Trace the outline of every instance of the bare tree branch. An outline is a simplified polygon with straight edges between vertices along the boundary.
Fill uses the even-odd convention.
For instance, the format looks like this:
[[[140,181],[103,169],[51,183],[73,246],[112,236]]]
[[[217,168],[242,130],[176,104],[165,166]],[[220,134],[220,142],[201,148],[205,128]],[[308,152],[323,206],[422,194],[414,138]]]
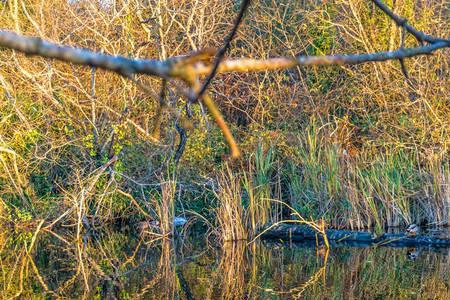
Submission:
[[[398,25],[396,26],[402,27],[411,34],[421,43],[426,42],[430,43],[445,42],[448,44],[449,40],[439,38],[428,35],[418,30],[412,26],[408,24],[408,20],[397,15],[385,4],[379,0],[372,0],[373,3],[380,9],[391,19]]]
[[[163,62],[156,60],[147,60],[131,59],[119,56],[113,56],[95,52],[84,49],[80,49],[62,45],[58,45],[35,37],[25,37],[8,31],[0,30],[0,46],[22,52],[28,55],[34,55],[43,57],[56,59],[62,61],[79,65],[84,65],[103,69],[115,72],[122,75],[138,73],[161,77],[165,78],[169,76],[170,64],[170,60]]]
[[[109,55],[52,43],[39,38],[22,36],[5,30],[0,30],[0,47],[11,49],[30,55],[34,55],[80,65],[85,65],[115,72],[121,75],[140,74],[155,76],[167,79],[172,78],[187,79],[187,72],[194,72],[195,76],[209,75],[213,67],[199,59],[193,59],[194,55],[175,57],[170,58],[164,61],[147,59],[135,59]],[[431,54],[437,50],[450,47],[450,40],[440,40],[428,45],[411,48],[407,48],[390,51],[362,54],[315,56],[279,57],[260,60],[243,58],[223,61],[218,66],[217,73],[234,72],[253,72],[291,68],[299,65],[304,66],[319,66],[360,64],[370,62],[378,62],[401,59]]]
[[[219,66],[217,73],[242,72],[254,72],[275,70],[292,68],[298,66],[320,66],[343,65],[353,65],[371,62],[379,62],[402,59],[425,55],[429,55],[439,49],[450,47],[450,41],[443,41],[432,44],[413,48],[405,48],[391,51],[363,54],[336,55],[316,56],[280,57],[265,59],[249,59],[245,58],[225,60]],[[195,64],[195,73],[199,75],[208,75],[212,67],[202,63]]]

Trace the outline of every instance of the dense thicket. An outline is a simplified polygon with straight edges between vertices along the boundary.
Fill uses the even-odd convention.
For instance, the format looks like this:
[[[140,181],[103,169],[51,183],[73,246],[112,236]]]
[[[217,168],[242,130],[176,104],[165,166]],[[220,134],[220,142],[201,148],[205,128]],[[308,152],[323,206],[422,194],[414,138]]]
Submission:
[[[176,129],[177,112],[184,115],[185,99],[177,94],[174,85],[169,89],[169,101],[174,110],[166,114],[161,127],[161,143],[150,140],[159,101],[160,80],[147,77],[136,78],[155,93],[141,89],[132,81],[104,71],[21,55],[5,49],[0,49],[0,195],[6,219],[18,220],[47,217],[54,218],[74,207],[65,217],[85,215],[95,224],[118,218],[160,218],[175,206],[176,210],[194,210],[205,215],[213,208],[236,202],[241,206],[235,210],[245,215],[239,222],[257,227],[281,218],[286,212],[279,203],[268,199],[280,199],[296,208],[302,215],[323,218],[334,226],[358,227],[396,225],[418,222],[446,224],[450,219],[450,173],[448,160],[450,140],[450,85],[448,49],[431,56],[408,59],[406,63],[410,79],[405,79],[398,62],[339,67],[300,67],[285,71],[218,75],[213,82],[210,93],[218,103],[241,146],[244,158],[223,169],[228,151],[219,130],[198,104],[192,106],[194,128],[189,130],[186,149],[176,169],[171,162],[180,138]],[[39,1],[17,0],[0,3],[0,27],[24,34],[116,55],[162,59],[209,47],[220,47],[239,8],[237,1],[210,0],[206,1],[155,0],[149,1]],[[397,49],[401,43],[401,29],[367,1],[274,1],[259,1],[250,8],[229,52],[228,57],[266,58],[278,55],[360,53]],[[387,2],[396,13],[405,17],[417,28],[435,36],[449,37],[449,11],[447,1],[422,1],[398,0]],[[411,46],[418,42],[408,35],[404,45]],[[118,160],[101,169],[116,154]],[[214,193],[219,196],[218,202],[211,200]],[[174,179],[178,182],[176,190],[171,186]]]

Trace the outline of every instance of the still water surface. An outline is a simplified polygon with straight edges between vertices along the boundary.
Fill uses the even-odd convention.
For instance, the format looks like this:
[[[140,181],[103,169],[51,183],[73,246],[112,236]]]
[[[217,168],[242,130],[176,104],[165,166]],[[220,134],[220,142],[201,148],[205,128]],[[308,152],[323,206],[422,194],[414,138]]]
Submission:
[[[14,234],[6,237],[1,253],[2,265],[1,290],[0,299],[6,299],[15,295],[19,299],[235,299],[450,299],[450,249],[366,247],[333,246],[329,252],[322,248],[317,249],[314,243],[296,244],[263,241],[251,244],[241,243],[227,244],[224,248],[214,247],[200,234],[196,237],[147,243],[145,239],[123,232],[115,231],[101,234],[96,239],[90,238],[77,245],[71,243],[61,235],[43,234],[37,239],[31,259],[27,256],[25,247],[20,246],[20,237]]]

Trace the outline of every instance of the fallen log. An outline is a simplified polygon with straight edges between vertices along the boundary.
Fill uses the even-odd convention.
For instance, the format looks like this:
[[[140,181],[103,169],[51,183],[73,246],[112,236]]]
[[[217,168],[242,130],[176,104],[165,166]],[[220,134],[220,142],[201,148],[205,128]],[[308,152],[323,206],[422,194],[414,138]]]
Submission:
[[[334,243],[358,243],[366,245],[378,245],[382,246],[387,245],[398,247],[430,246],[437,247],[450,247],[450,232],[440,231],[436,235],[437,231],[414,236],[410,236],[404,233],[387,233],[377,236],[373,233],[365,231],[358,231],[331,229],[327,229],[326,233],[328,240]],[[277,239],[297,242],[301,241],[314,240],[323,241],[323,237],[310,227],[306,225],[279,224],[266,231],[260,236],[265,239]]]

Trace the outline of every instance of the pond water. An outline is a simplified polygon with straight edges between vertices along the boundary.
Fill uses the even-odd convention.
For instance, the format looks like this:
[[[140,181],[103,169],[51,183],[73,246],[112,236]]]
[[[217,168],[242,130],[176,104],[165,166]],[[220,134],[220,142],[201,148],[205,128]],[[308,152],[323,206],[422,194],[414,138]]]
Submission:
[[[3,245],[1,255],[2,270],[0,299],[6,299],[16,295],[18,299],[243,299],[450,299],[450,249],[370,247],[350,247],[346,245],[334,246],[328,251],[323,248],[316,248],[315,243],[290,243],[261,241],[248,245],[244,242],[227,244],[223,247],[216,247],[199,234],[182,239],[164,240],[148,243],[142,238],[120,231],[100,233],[96,238],[89,238],[77,244],[70,243],[63,233],[42,233],[33,245],[32,239],[15,234],[2,237]],[[27,248],[32,254],[28,257]]]

